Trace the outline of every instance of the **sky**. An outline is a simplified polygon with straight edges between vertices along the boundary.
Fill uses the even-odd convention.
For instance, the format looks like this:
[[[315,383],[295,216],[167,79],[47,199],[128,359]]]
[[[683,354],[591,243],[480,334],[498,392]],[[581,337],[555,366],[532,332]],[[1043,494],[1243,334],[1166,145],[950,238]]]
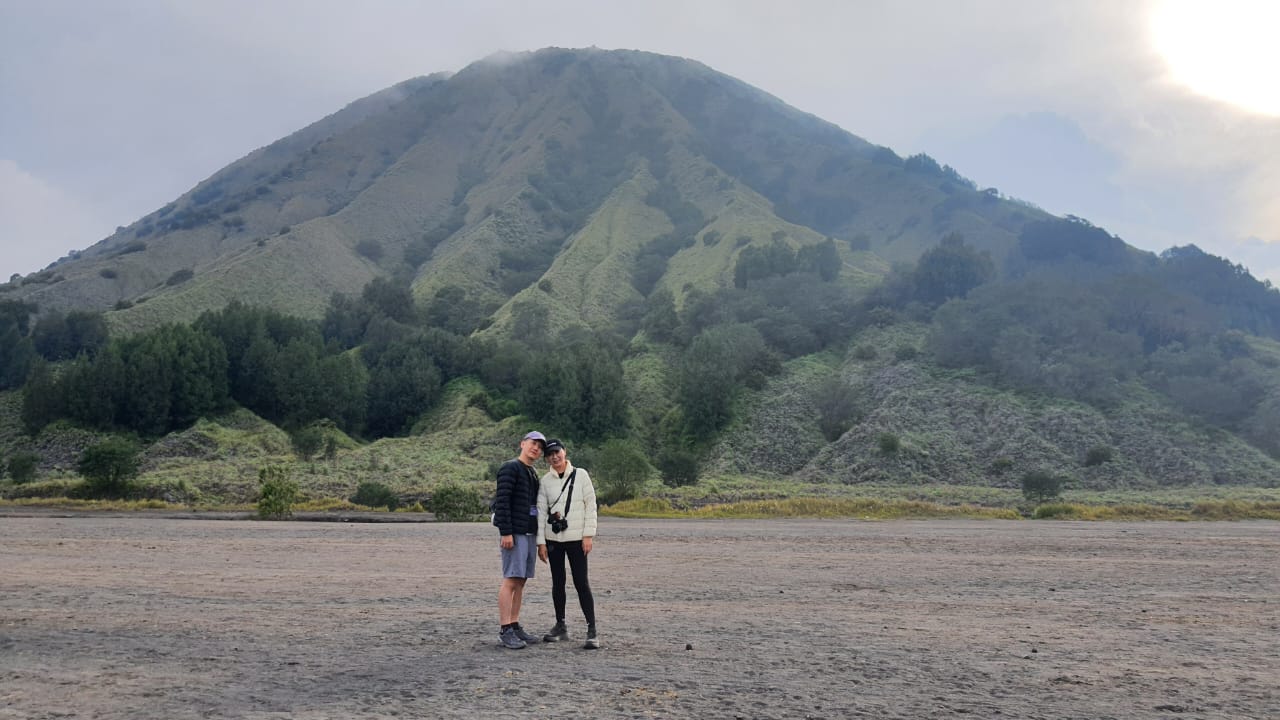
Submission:
[[[411,77],[459,69],[492,53],[556,46],[640,49],[698,60],[903,156],[924,152],[976,182],[1061,215],[1076,214],[1147,251],[1194,244],[1280,286],[1280,59],[1280,46],[1265,36],[1280,24],[1280,3],[1269,0],[742,0],[469,0],[465,3],[428,0],[0,0],[0,278],[34,272],[159,208],[234,160],[332,113],[348,103]]]

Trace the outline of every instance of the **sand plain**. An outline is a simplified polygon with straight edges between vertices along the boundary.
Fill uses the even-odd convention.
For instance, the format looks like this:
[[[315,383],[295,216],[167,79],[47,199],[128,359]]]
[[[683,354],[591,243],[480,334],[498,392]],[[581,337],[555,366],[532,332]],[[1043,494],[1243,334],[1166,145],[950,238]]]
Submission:
[[[590,566],[604,648],[588,652],[577,642],[503,651],[496,635],[497,538],[488,524],[271,522],[11,513],[0,516],[0,718],[744,718],[1278,718],[1280,707],[1280,522],[1108,523],[1025,521],[867,521],[857,520],[657,521],[604,519]],[[546,567],[527,587],[522,624],[541,633],[553,621]],[[570,591],[570,626],[578,640],[585,632]]]

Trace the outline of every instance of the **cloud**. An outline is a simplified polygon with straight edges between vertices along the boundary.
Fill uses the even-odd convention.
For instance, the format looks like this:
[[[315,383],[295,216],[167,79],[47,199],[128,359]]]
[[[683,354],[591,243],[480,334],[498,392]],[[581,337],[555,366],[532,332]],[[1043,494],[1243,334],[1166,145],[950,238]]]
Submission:
[[[108,235],[109,223],[86,209],[85,203],[24,170],[11,160],[0,159],[0,281],[5,281],[14,273],[28,274],[45,266],[53,259],[91,244],[88,238],[99,239]]]

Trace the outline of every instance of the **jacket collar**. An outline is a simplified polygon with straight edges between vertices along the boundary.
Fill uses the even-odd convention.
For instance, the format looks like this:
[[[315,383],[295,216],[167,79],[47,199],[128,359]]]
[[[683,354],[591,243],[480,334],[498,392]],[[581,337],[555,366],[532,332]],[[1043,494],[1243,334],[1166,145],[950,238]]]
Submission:
[[[562,480],[566,480],[573,471],[574,467],[570,461],[566,460],[564,473],[562,476],[553,469],[550,469],[552,473]]]

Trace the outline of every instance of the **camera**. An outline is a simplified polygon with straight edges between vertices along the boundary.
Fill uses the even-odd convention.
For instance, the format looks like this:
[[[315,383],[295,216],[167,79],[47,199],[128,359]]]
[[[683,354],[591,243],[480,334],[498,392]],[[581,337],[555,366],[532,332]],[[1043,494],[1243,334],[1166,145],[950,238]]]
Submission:
[[[565,531],[568,526],[568,520],[562,517],[560,512],[553,512],[548,519],[548,524],[553,533],[560,533]]]

